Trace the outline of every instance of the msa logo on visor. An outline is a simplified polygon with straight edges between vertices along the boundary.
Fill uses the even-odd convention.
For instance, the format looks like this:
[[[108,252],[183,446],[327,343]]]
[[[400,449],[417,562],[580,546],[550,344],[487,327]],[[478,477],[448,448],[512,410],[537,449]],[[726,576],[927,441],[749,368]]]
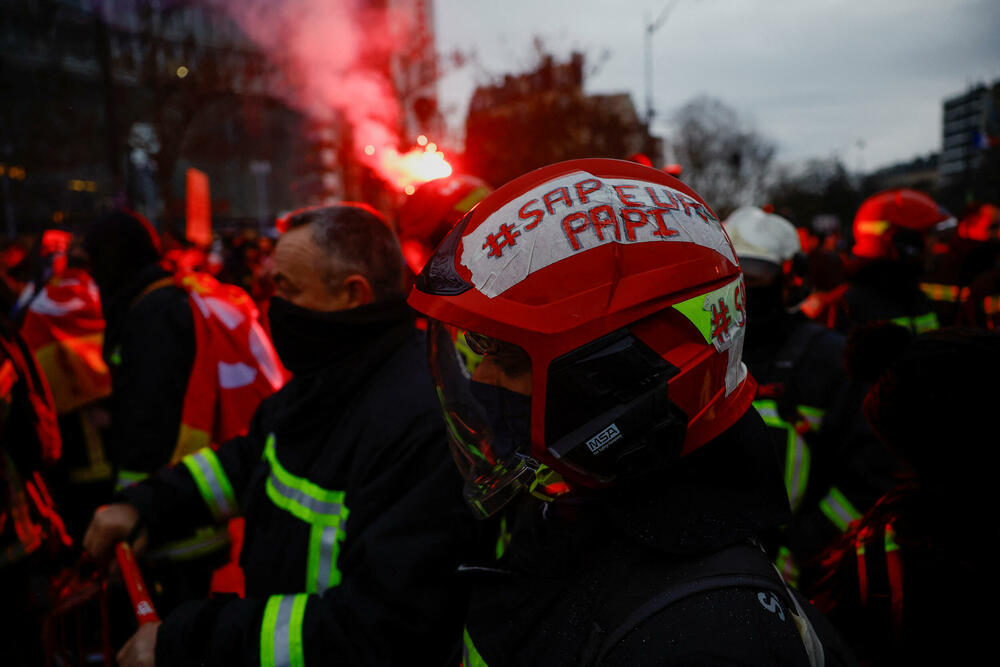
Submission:
[[[549,452],[567,464],[606,483],[622,475],[628,476],[660,468],[662,464],[679,456],[686,432],[687,416],[668,399],[667,382],[680,371],[623,328],[553,361],[550,367],[546,401],[546,440]],[[579,415],[586,415],[590,418],[580,424]]]

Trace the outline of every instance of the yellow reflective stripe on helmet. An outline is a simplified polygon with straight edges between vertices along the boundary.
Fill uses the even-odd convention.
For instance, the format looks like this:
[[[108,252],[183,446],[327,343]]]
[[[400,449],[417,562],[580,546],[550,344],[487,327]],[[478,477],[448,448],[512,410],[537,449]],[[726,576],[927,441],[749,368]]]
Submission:
[[[879,236],[885,233],[891,225],[888,221],[876,220],[872,221],[859,221],[856,225],[857,232]]]
[[[273,595],[268,598],[261,627],[260,644],[260,667],[304,667],[304,659],[302,633],[305,611],[308,600],[308,593],[294,595]]]
[[[463,628],[463,654],[462,667],[489,667],[477,650],[468,632],[468,628]]]
[[[820,501],[820,507],[823,512],[842,532],[846,530],[851,522],[861,517],[860,513],[839,489],[832,487],[827,495]]]
[[[210,510],[215,520],[220,522],[238,514],[238,508],[232,487],[216,454],[210,447],[205,447],[197,452],[184,457],[181,461],[186,466],[195,482],[203,499]]]
[[[326,525],[339,526],[348,517],[348,510],[344,503],[345,492],[325,489],[308,480],[291,474],[280,463],[275,452],[275,437],[273,433],[268,436],[264,452],[264,457],[270,465],[270,474],[266,483],[266,493],[274,504],[304,521],[311,523],[322,523]]]

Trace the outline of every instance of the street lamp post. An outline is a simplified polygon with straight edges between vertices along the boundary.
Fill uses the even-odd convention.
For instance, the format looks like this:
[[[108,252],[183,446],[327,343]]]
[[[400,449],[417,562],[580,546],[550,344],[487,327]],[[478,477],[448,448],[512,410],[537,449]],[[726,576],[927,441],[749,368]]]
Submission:
[[[653,74],[652,41],[653,35],[666,21],[680,0],[672,0],[661,12],[655,21],[650,22],[646,13],[647,20],[645,27],[645,57],[646,91],[646,116],[647,132],[651,126],[654,114],[653,91]]]

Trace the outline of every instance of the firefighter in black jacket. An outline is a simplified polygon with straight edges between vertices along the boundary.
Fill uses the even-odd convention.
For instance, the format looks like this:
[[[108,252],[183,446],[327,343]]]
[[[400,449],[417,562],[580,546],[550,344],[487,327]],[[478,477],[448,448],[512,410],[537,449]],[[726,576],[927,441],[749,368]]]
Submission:
[[[463,567],[474,583],[465,636],[465,664],[469,666],[669,664],[841,664],[850,661],[821,617],[785,583],[753,538],[788,519],[788,503],[766,427],[751,406],[755,384],[740,359],[746,321],[743,279],[734,251],[714,213],[694,191],[665,173],[630,162],[590,159],[558,163],[513,180],[482,201],[450,232],[418,278],[409,302],[428,317],[428,352],[455,459],[466,480],[465,499],[479,516],[501,515],[510,533],[498,561]],[[476,356],[471,362],[459,352],[459,336]]]
[[[918,333],[938,328],[940,324],[930,301],[919,286],[927,254],[926,245],[933,232],[941,232],[955,226],[955,219],[928,196],[920,192],[907,189],[896,189],[876,193],[863,202],[856,214],[853,229],[854,240],[853,255],[847,289],[831,308],[828,319],[828,326],[846,334],[857,326],[879,321],[891,321]]]
[[[995,381],[1000,373],[1000,335],[975,329],[946,329],[915,336],[894,325],[882,325],[860,330],[848,345],[851,371],[876,382],[864,401],[864,413],[880,438],[910,464],[914,474],[879,501],[827,556],[827,578],[813,593],[817,605],[825,611],[863,661],[868,665],[977,664],[995,645],[995,615],[983,609],[998,593],[993,552],[983,544],[983,526],[992,525],[998,460],[994,422],[999,395]]]
[[[802,260],[798,232],[788,220],[754,207],[741,207],[729,216],[724,224],[740,261],[747,287],[749,327],[742,356],[758,385],[754,406],[772,432],[793,513],[792,521],[768,545],[787,581],[799,584],[800,566],[808,564],[894,484],[894,475],[900,466],[866,425],[861,410],[864,387],[848,381],[843,368],[844,336],[808,320],[795,306],[803,296],[796,264]]]
[[[129,504],[116,505],[96,515],[84,543],[91,552],[102,556],[141,521],[151,539],[161,539],[185,525],[212,518],[219,522],[239,511],[248,521],[241,560],[246,576],[246,598],[193,601],[182,606],[157,626],[144,626],[118,656],[123,665],[153,664],[164,665],[298,665],[331,661],[356,664],[444,663],[457,652],[464,598],[453,576],[475,529],[461,504],[460,481],[448,459],[442,425],[412,314],[402,299],[402,261],[397,243],[387,225],[366,208],[346,205],[297,213],[276,248],[274,278],[277,294],[269,308],[275,347],[294,379],[259,407],[247,435],[224,443],[217,451],[206,448],[124,492]]]

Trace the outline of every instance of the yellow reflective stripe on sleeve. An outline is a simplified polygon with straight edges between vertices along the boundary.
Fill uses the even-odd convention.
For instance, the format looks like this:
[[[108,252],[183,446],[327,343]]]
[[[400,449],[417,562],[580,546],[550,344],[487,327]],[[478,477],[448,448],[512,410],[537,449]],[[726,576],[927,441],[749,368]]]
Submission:
[[[920,334],[928,331],[937,330],[940,326],[936,313],[932,312],[915,317],[902,316],[890,319],[894,323],[908,328],[915,333]]]
[[[321,593],[341,583],[341,573],[338,567],[339,552],[346,535],[345,529],[349,511],[344,501],[346,492],[325,489],[306,479],[293,475],[282,466],[277,457],[275,435],[271,434],[267,439],[263,457],[270,464],[270,473],[265,485],[266,494],[273,504],[311,525],[307,560],[305,590],[311,593]]]
[[[297,594],[295,595],[274,595],[269,597],[265,609],[261,628],[260,643],[260,667],[304,667],[304,659],[302,633],[305,612],[309,594]]]
[[[832,487],[827,495],[820,501],[820,507],[823,512],[842,532],[846,530],[851,522],[862,516],[838,488]]]
[[[135,471],[120,469],[115,484],[115,491],[117,492],[149,477],[149,473],[139,471]]]
[[[181,461],[187,468],[195,482],[203,499],[218,523],[238,514],[238,508],[231,484],[215,452],[211,448],[206,447],[193,454],[184,457]]]
[[[341,584],[341,573],[337,566],[340,547],[345,534],[340,527],[317,523],[311,525],[306,577],[306,592],[321,594],[327,590]]]
[[[278,506],[299,518],[310,523],[323,523],[327,525],[339,526],[342,521],[347,519],[348,510],[344,503],[344,491],[327,490],[305,479],[293,475],[283,468],[275,454],[275,438],[273,434],[268,436],[263,456],[270,463],[270,473],[266,485],[266,491],[270,499]]]
[[[170,542],[152,552],[151,556],[167,558],[172,561],[184,561],[197,559],[206,555],[228,548],[231,542],[228,530],[224,527],[205,527],[197,530],[192,537]]]
[[[463,656],[462,667],[488,667],[488,665],[478,652],[468,632],[467,627],[463,631]]]
[[[792,510],[796,510],[805,495],[809,477],[811,461],[811,452],[803,436],[803,431],[819,431],[824,413],[821,409],[804,406],[796,406],[796,411],[801,419],[797,425],[791,424],[780,417],[776,401],[769,399],[760,399],[753,402],[755,408],[761,416],[767,426],[784,430],[786,434],[785,439],[785,462],[784,479]]]

